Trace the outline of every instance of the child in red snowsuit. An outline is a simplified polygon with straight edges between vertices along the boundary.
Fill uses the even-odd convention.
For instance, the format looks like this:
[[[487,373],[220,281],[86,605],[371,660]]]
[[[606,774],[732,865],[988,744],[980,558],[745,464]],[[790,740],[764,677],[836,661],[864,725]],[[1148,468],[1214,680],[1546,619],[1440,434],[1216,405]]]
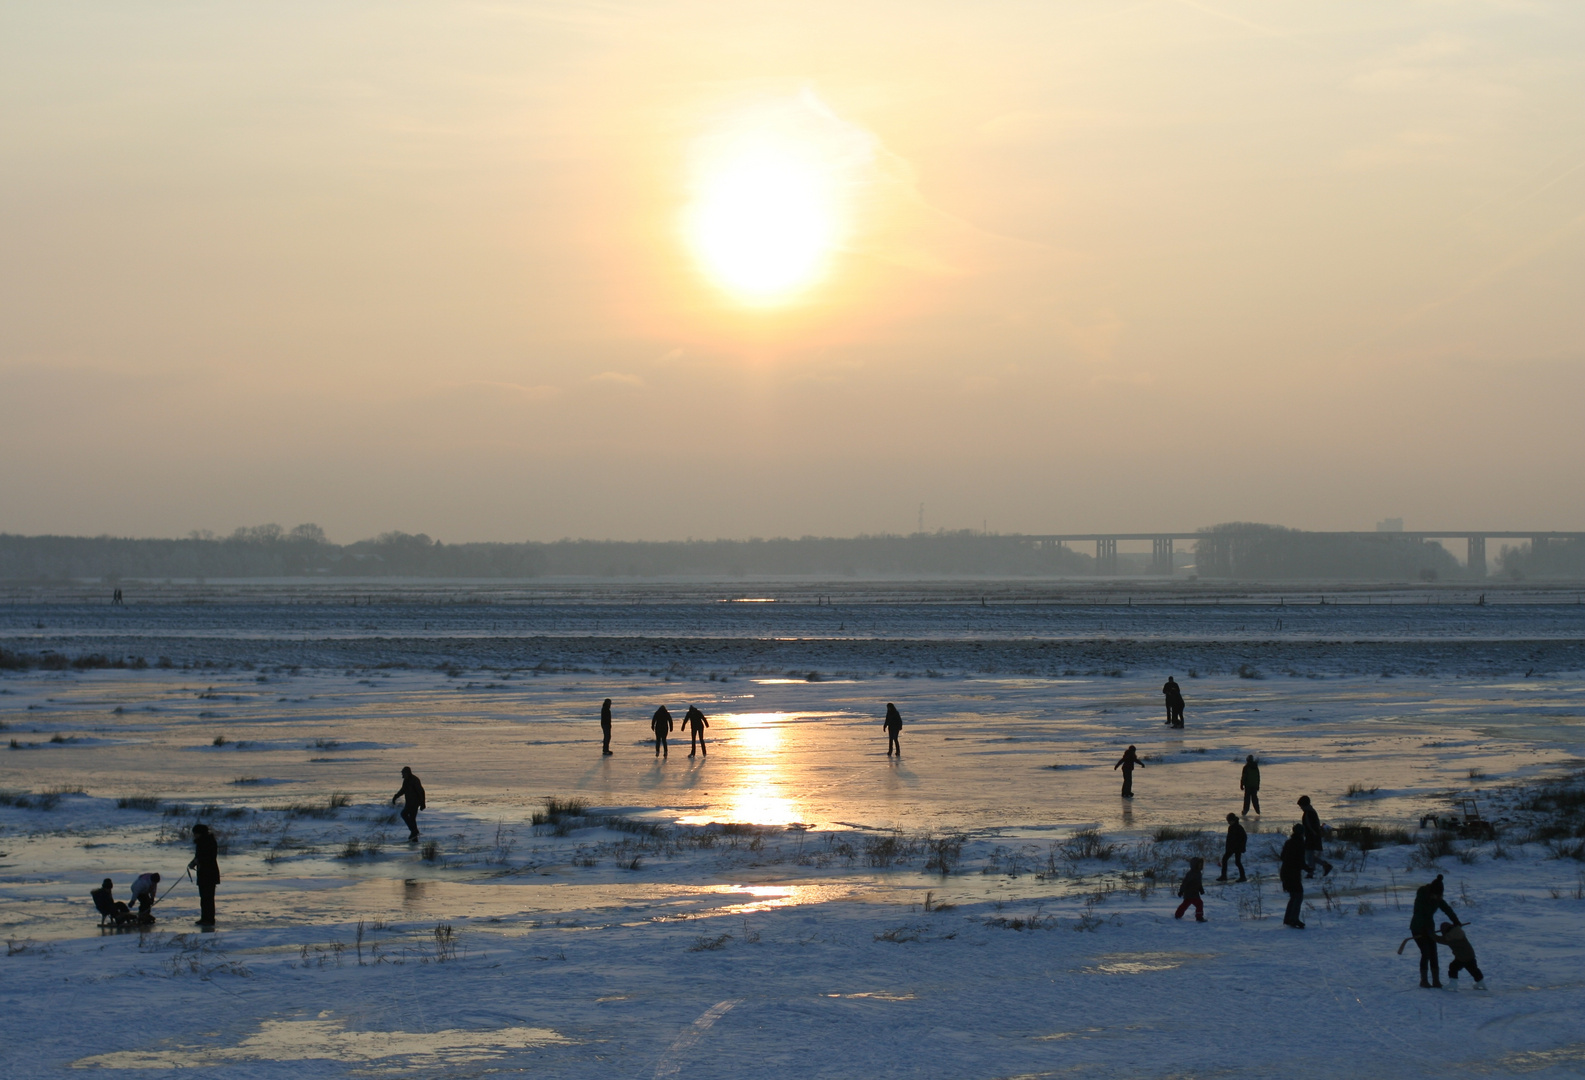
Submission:
[[[1184,877],[1177,894],[1182,897],[1182,901],[1175,914],[1175,918],[1181,919],[1192,903],[1196,913],[1196,921],[1201,922],[1207,921],[1204,915],[1202,897],[1203,891],[1202,874],[1204,862],[1203,858],[1195,857],[1189,860],[1190,868]]]

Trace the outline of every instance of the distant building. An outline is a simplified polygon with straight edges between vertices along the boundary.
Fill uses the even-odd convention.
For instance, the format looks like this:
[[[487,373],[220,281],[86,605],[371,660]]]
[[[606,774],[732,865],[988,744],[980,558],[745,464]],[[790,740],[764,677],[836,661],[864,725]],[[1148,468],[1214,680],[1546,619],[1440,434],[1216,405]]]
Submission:
[[[1395,533],[1403,531],[1403,519],[1400,517],[1383,519],[1376,524],[1376,532],[1390,532]]]

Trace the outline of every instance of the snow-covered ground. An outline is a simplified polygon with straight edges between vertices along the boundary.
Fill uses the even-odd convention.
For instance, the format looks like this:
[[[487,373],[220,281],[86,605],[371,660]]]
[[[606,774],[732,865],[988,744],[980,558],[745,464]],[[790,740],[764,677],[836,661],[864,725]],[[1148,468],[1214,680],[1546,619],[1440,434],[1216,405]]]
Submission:
[[[1585,735],[1579,672],[1548,671],[1546,677],[1280,674],[1258,641],[1241,646],[1268,678],[1176,671],[1189,699],[1186,730],[1163,727],[1159,672],[798,679],[713,668],[692,675],[477,667],[457,641],[451,670],[307,669],[173,669],[9,672],[0,677],[0,827],[0,927],[10,943],[0,971],[1,1073],[30,1078],[73,1067],[153,1074],[197,1066],[216,1076],[471,1075],[520,1070],[567,1076],[1571,1076],[1585,1074],[1584,868],[1569,841],[1522,842],[1540,818],[1521,804],[1538,781],[1579,772]],[[1416,844],[1336,848],[1334,874],[1312,881],[1304,932],[1283,928],[1273,850],[1308,792],[1326,820],[1408,829],[1470,792],[1504,828],[1498,841],[1457,840],[1440,858]],[[223,835],[219,930],[198,933],[194,887],[179,880],[148,932],[100,932],[86,892],[108,875],[119,892],[143,869],[180,879],[198,819]],[[1478,951],[1488,989],[1418,990],[1413,944],[1398,956],[1414,888],[1441,871]],[[1205,924],[1173,921],[1173,891],[1191,853],[1219,855],[1223,815],[1238,808],[1238,764],[1251,752],[1262,760],[1264,817],[1250,818],[1252,882],[1211,886]],[[711,717],[709,757],[690,759],[680,738],[660,764],[644,739],[649,711],[664,701],[677,714],[695,702]],[[429,789],[423,843],[410,846],[388,800],[410,764]],[[1145,757],[1132,804],[1119,800],[1113,762],[1129,742]],[[879,721],[886,700],[904,712],[903,760],[887,760]],[[607,695],[616,703],[615,756],[599,755],[597,709]],[[582,810],[535,826],[547,797],[583,802]],[[1426,634],[1398,643],[1403,668],[1419,663]],[[1567,645],[1568,612],[1546,614]]]

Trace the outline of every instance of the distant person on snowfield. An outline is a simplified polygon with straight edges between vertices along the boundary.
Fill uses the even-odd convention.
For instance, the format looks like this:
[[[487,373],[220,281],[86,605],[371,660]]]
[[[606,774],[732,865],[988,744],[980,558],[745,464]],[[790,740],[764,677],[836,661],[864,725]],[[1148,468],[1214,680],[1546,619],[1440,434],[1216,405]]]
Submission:
[[[1305,831],[1306,863],[1306,877],[1313,878],[1316,864],[1321,864],[1323,876],[1331,874],[1332,865],[1321,857],[1324,835],[1318,812],[1314,809],[1309,796],[1301,796],[1296,802],[1302,809],[1302,821]]]
[[[1127,747],[1122,757],[1114,766],[1114,771],[1120,767],[1123,771],[1123,781],[1121,793],[1122,798],[1133,798],[1132,781],[1133,770],[1137,767],[1144,768],[1137,755],[1136,747],[1132,744]]]
[[[1261,782],[1259,767],[1253,754],[1246,755],[1246,761],[1241,774],[1240,787],[1244,793],[1244,800],[1242,814],[1247,817],[1252,806],[1257,815],[1261,814],[1258,796]]]
[[[655,740],[655,756],[669,757],[668,737],[674,726],[674,719],[663,704],[655,712],[652,717],[651,726]]]
[[[903,722],[899,711],[893,703],[887,703],[883,725],[888,737],[887,757],[891,757],[894,752],[900,759],[900,750],[899,735]]]
[[[131,887],[131,898],[138,906],[138,921],[144,923],[150,923],[154,921],[151,910],[157,898],[157,889],[162,877],[157,873],[143,873],[135,879]]]
[[[420,834],[416,824],[418,812],[426,808],[426,799],[424,789],[418,777],[414,775],[409,767],[404,766],[401,771],[403,779],[401,789],[391,797],[393,805],[398,798],[405,800],[401,817],[410,830],[409,842],[416,842]]]
[[[603,741],[602,750],[602,755],[611,755],[610,743],[612,731],[612,700],[608,698],[603,701],[601,709],[600,720]]]
[[[220,879],[218,864],[218,841],[207,825],[200,823],[193,826],[192,833],[195,846],[194,857],[187,866],[189,870],[196,870],[196,882],[200,897],[200,916],[196,925],[212,927],[215,923],[215,892]]]
[[[1177,894],[1182,900],[1175,914],[1175,919],[1181,919],[1191,904],[1195,908],[1197,922],[1206,922],[1203,909],[1203,858],[1194,857],[1189,860],[1190,869],[1184,876]]]
[[[1247,849],[1247,834],[1238,820],[1238,815],[1230,812],[1226,817],[1228,825],[1223,856],[1220,863],[1221,871],[1218,881],[1227,881],[1227,870],[1229,859],[1233,860],[1239,871],[1238,882],[1246,881],[1246,874],[1242,862],[1242,855]]]
[[[1289,897],[1283,921],[1286,926],[1303,929],[1306,925],[1300,918],[1304,896],[1303,875],[1305,859],[1305,831],[1302,823],[1295,823],[1291,835],[1281,848],[1279,877],[1283,891],[1287,892]]]
[[[690,734],[690,750],[689,757],[695,756],[695,747],[707,757],[707,749],[705,742],[704,730],[709,726],[706,716],[696,706],[690,705],[684,716],[683,725]]]
[[[1409,929],[1412,937],[1420,951],[1420,987],[1425,988],[1441,988],[1435,931],[1435,917],[1438,910],[1445,912],[1452,920],[1455,927],[1462,927],[1462,922],[1444,899],[1443,876],[1439,873],[1433,881],[1417,889]]]
[[[1456,980],[1460,969],[1469,970],[1478,987],[1483,981],[1483,975],[1477,964],[1474,950],[1462,928],[1451,923],[1443,922],[1441,926],[1441,934],[1436,937],[1436,943],[1449,947],[1455,957],[1449,965],[1447,976],[1451,980]]]
[[[1180,728],[1184,726],[1183,713],[1185,705],[1180,686],[1173,677],[1169,676],[1162,689],[1164,695],[1167,712],[1167,725]]]

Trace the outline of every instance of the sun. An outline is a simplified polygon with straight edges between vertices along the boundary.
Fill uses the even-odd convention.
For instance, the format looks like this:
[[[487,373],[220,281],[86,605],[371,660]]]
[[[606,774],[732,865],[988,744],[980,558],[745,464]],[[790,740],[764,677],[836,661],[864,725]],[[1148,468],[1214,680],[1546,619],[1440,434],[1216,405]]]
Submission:
[[[741,305],[775,307],[796,300],[827,276],[848,232],[850,207],[846,197],[855,160],[868,150],[853,128],[833,116],[807,94],[789,102],[747,110],[723,121],[696,145],[690,199],[683,218],[684,239],[706,279]]]

